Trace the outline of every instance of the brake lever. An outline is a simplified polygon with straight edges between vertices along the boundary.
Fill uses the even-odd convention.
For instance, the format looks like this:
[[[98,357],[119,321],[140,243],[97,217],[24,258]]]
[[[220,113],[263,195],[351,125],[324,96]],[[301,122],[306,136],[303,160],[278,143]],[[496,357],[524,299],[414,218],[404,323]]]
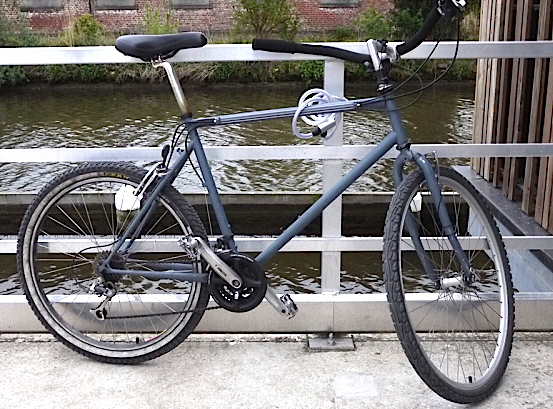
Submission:
[[[460,12],[464,12],[465,8],[467,3],[466,0],[451,0],[454,5]]]
[[[438,0],[438,5],[437,9],[440,14],[444,16],[452,17],[456,12],[463,13],[465,9],[466,4],[466,0]],[[456,10],[452,12],[451,4]],[[451,5],[447,2],[450,1]]]

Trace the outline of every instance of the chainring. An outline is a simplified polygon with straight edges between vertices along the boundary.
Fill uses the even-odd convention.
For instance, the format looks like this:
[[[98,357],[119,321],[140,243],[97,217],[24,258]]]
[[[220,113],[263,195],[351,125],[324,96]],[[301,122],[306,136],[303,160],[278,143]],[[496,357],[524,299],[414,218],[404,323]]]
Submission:
[[[232,287],[217,274],[210,270],[210,275],[209,286],[211,295],[218,305],[227,310],[233,312],[246,312],[252,310],[260,304],[265,295],[267,287],[267,279],[262,269],[256,261],[245,255],[237,253],[225,252],[217,255],[239,275],[244,285],[239,290]]]

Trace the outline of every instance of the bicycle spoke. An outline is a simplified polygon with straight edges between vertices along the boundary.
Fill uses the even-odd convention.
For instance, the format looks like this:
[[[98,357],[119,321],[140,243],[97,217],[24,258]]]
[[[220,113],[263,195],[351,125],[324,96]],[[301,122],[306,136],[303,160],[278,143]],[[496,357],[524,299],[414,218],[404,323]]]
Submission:
[[[120,254],[110,254],[119,234],[138,212],[131,211],[121,214],[112,201],[118,191],[134,191],[142,181],[143,171],[131,165],[110,163],[88,165],[66,172],[40,192],[34,205],[38,214],[25,230],[34,232],[22,238],[29,263],[22,273],[27,285],[33,287],[34,301],[40,317],[51,317],[48,322],[56,322],[59,338],[83,354],[104,361],[139,361],[152,358],[173,348],[192,331],[206,307],[209,297],[206,284],[149,278],[132,274],[123,274],[125,270],[161,272],[174,269],[176,264],[192,264],[181,253],[159,252],[158,243],[192,234],[201,237],[207,236],[197,214],[173,188],[158,197],[151,220],[143,222],[144,232],[137,239],[137,245]],[[139,197],[130,198],[131,208],[139,209]],[[109,260],[111,269],[104,269],[104,263]]]
[[[474,276],[467,278],[443,228],[434,202],[429,195],[422,172],[415,171],[405,179],[392,199],[386,225],[384,261],[387,291],[395,294],[389,298],[392,315],[403,347],[425,382],[434,390],[451,400],[462,402],[473,400],[466,395],[475,390],[493,390],[505,369],[511,347],[513,327],[513,291],[505,252],[493,220],[468,182],[452,170],[441,167],[439,183],[452,226],[474,272]],[[407,213],[415,223],[422,245],[438,279],[436,283],[428,283],[428,278],[419,253],[410,242],[409,231],[404,225]],[[417,194],[423,197],[423,207],[415,213],[410,210],[410,203]],[[436,374],[430,378],[424,374]],[[395,246],[395,240],[402,244]]]

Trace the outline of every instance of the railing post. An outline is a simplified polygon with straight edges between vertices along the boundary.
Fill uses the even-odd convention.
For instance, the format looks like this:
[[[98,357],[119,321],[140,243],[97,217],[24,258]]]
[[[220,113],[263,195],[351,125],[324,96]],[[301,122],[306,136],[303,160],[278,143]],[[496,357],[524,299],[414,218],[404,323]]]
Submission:
[[[338,250],[337,252],[323,252],[321,257],[321,289],[322,293],[336,293],[340,291],[341,254]],[[322,218],[322,237],[327,238],[332,238],[341,237],[342,205],[342,198],[341,196],[323,211]],[[344,62],[336,60],[325,61],[324,82],[324,89],[332,95],[339,96],[344,96]],[[337,182],[342,176],[342,160],[336,160],[332,159],[323,161],[323,192],[325,192]],[[324,142],[325,146],[342,146],[343,142],[343,124],[341,122],[333,136]]]

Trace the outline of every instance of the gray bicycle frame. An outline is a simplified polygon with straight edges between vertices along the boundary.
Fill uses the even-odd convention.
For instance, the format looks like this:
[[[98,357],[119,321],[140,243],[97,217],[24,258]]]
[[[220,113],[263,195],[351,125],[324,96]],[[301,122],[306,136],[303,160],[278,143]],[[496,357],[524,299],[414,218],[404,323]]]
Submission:
[[[255,259],[260,265],[264,264],[284,247],[291,239],[297,235],[366,171],[395,146],[400,152],[393,165],[393,178],[395,185],[399,186],[403,178],[403,167],[407,161],[415,162],[424,174],[435,206],[445,233],[460,262],[465,275],[470,274],[470,263],[457,238],[448,213],[434,169],[425,156],[411,150],[409,141],[404,129],[400,113],[392,93],[380,97],[315,105],[305,109],[301,115],[311,115],[366,110],[388,111],[392,131],[348,173],[312,205],[264,250]],[[153,191],[114,248],[112,254],[130,249],[154,208],[154,204],[163,189],[174,181],[192,154],[195,154],[225,246],[232,251],[237,251],[232,230],[222,203],[204,150],[197,129],[204,127],[219,126],[293,117],[297,108],[294,107],[233,114],[214,117],[184,120],[188,137],[186,147],[176,149],[177,157],[172,166],[159,180]],[[171,263],[169,271],[149,271],[112,269],[109,265],[110,257],[104,263],[109,273],[146,276],[145,277],[207,282],[207,274],[198,273],[193,263]],[[408,212],[406,219],[406,225],[417,253],[429,278],[436,282],[437,276],[424,249],[412,215]]]

